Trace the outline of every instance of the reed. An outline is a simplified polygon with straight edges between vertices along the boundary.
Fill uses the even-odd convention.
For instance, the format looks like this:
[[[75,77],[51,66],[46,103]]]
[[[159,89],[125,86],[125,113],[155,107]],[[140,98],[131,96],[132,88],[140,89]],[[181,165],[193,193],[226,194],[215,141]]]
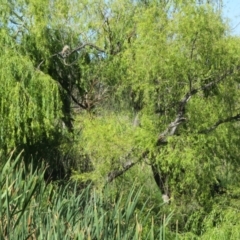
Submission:
[[[169,217],[164,218],[164,223],[160,226],[155,226],[151,210],[146,208],[146,203],[141,205],[141,207],[137,206],[141,190],[134,187],[130,189],[127,197],[120,193],[117,199],[110,193],[108,188],[101,191],[96,190],[92,184],[83,189],[79,189],[79,184],[70,182],[61,187],[54,183],[47,184],[44,180],[44,167],[34,170],[31,166],[26,169],[25,165],[22,161],[20,153],[15,159],[9,158],[3,168],[0,177],[0,182],[1,186],[0,191],[0,239],[89,239],[112,239],[116,240],[121,239],[165,239],[165,231]],[[156,213],[155,217],[159,217]]]

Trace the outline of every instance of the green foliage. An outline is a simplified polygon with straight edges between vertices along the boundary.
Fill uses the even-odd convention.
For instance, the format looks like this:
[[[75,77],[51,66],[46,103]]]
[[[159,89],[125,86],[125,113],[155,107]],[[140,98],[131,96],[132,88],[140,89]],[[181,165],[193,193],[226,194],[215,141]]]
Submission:
[[[78,117],[76,125],[83,129],[82,130],[79,140],[77,147],[81,153],[89,157],[94,170],[94,172],[78,174],[76,171],[72,178],[76,179],[87,180],[92,180],[98,183],[105,183],[107,174],[113,169],[117,169],[122,168],[126,156],[130,156],[135,159],[139,158],[142,150],[146,148],[150,151],[154,151],[154,141],[156,137],[154,130],[155,126],[151,116],[141,115],[141,127],[133,127],[134,118],[130,115],[114,114],[107,112],[101,116],[93,117],[89,114]],[[152,131],[152,135],[148,134]],[[134,145],[134,150],[131,149]]]
[[[1,139],[0,143],[2,148],[4,147],[10,149],[20,143],[33,143],[37,141],[45,134],[49,136],[50,132],[56,127],[56,120],[61,117],[61,104],[59,101],[59,93],[56,83],[48,76],[35,70],[30,60],[27,56],[23,56],[18,53],[18,46],[11,46],[2,42],[1,44],[6,46],[2,49],[1,62],[0,60],[1,70],[0,88],[1,94],[0,101],[1,107],[0,111],[1,115]]]
[[[0,67],[0,141],[1,153],[5,153],[14,148],[25,149],[24,161],[35,155],[30,176],[37,177],[27,181],[23,199],[7,192],[17,184],[23,184],[14,179],[10,184],[8,177],[2,178],[4,206],[4,217],[1,221],[3,234],[10,234],[9,229],[17,228],[20,218],[26,224],[29,215],[35,221],[31,230],[41,239],[54,235],[69,238],[100,238],[111,228],[112,238],[131,238],[142,239],[161,237],[174,238],[176,225],[181,239],[214,238],[239,239],[237,228],[239,216],[233,217],[232,207],[238,211],[236,205],[239,194],[239,139],[239,90],[240,50],[239,37],[233,37],[219,7],[221,1],[172,0],[168,1],[138,1],[124,0],[99,1],[87,0],[79,2],[70,0],[43,1],[35,0],[3,1],[0,13],[0,48],[1,52]],[[99,192],[87,188],[77,196],[77,190],[70,185],[60,189],[43,184],[42,175],[34,171],[41,160],[47,161],[51,167],[50,171],[58,170],[63,166],[72,167],[72,177],[84,186],[91,181]],[[100,194],[110,173],[123,171],[121,175],[111,183],[111,191],[120,199],[108,202],[109,193]],[[150,195],[150,202],[157,213],[150,221],[147,217],[146,227],[140,231],[150,208],[148,204],[144,207],[146,195]],[[78,208],[88,217],[84,218],[66,207],[83,204],[82,199],[91,201],[89,208]],[[174,209],[174,214],[169,221],[169,228],[156,229],[165,219],[156,220],[159,211],[168,216]],[[156,205],[162,204],[161,193],[169,193],[171,202],[160,209]],[[52,200],[43,206],[36,190],[44,197],[52,196]],[[65,44],[70,45],[70,52],[65,57],[59,53]],[[17,163],[14,167],[28,180]],[[34,207],[34,198],[40,204],[37,212]],[[26,227],[19,237],[30,233]],[[161,178],[157,186],[152,183],[157,177]],[[222,209],[225,199],[229,199],[226,209]],[[126,163],[134,163],[134,167],[126,168]],[[143,192],[136,191],[131,188],[133,184]],[[153,176],[152,165],[159,172]],[[140,203],[129,201],[136,196]],[[42,211],[49,211],[49,215],[43,216]],[[100,207],[106,203],[110,210]],[[125,196],[130,190],[130,198]],[[54,226],[49,228],[50,220]],[[10,216],[14,223],[9,222]]]

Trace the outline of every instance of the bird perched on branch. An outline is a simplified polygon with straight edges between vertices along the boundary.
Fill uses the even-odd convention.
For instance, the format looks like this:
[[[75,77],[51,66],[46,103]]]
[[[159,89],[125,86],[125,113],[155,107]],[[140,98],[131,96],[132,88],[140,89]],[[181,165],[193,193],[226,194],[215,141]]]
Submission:
[[[62,58],[66,58],[70,53],[70,47],[67,45],[65,45],[62,50],[60,53],[59,51],[59,53]]]

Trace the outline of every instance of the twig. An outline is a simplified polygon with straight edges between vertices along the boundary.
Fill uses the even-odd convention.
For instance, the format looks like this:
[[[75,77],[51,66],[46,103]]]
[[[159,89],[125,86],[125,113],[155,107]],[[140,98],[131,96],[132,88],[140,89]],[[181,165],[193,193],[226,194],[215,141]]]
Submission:
[[[236,114],[238,115],[233,116],[220,120],[218,120],[215,124],[208,128],[200,131],[197,133],[202,134],[206,134],[214,130],[220,125],[224,123],[235,121],[240,121],[240,114]]]

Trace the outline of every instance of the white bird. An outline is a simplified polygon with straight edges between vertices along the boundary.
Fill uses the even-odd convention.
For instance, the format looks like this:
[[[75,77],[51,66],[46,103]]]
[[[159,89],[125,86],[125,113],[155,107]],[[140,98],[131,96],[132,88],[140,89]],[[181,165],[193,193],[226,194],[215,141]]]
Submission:
[[[70,52],[70,47],[67,45],[65,45],[62,50],[59,54],[64,58],[66,58],[66,57]]]

